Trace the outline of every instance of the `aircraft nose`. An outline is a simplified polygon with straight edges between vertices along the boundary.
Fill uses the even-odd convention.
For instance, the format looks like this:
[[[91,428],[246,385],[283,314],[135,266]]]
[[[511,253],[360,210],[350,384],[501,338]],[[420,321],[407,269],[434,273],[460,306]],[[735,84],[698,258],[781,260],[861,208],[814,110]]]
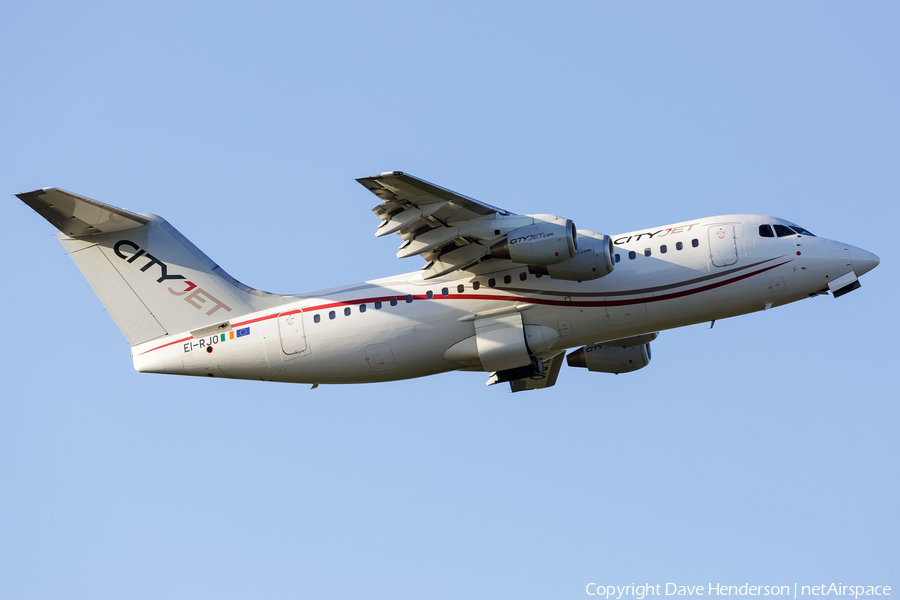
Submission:
[[[850,253],[851,262],[854,270],[858,276],[870,271],[880,264],[880,258],[876,255],[867,251],[857,248],[851,248]]]

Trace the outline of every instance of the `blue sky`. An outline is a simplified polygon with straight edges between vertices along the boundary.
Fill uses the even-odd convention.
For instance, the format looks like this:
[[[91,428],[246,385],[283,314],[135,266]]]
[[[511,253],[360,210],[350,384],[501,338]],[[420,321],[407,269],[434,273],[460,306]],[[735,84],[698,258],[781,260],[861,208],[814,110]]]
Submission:
[[[0,592],[2,598],[584,598],[586,583],[862,584],[899,586],[896,364],[896,248],[900,115],[898,16],[893,3],[453,3],[308,4],[31,2],[2,5],[0,135],[5,295],[4,390],[0,407]],[[878,254],[883,262],[852,295],[811,299],[769,312],[661,333],[649,368],[619,377],[565,368],[555,389],[512,396],[503,386],[485,387],[483,374],[459,373],[390,384],[318,387],[144,375],[133,372],[127,344],[44,222],[12,194],[55,185],[131,210],[161,214],[240,281],[273,292],[300,293],[417,269],[417,258],[397,261],[394,240],[375,239],[374,198],[353,179],[397,168],[516,213],[560,213],[584,228],[612,234],[710,215],[744,212],[776,215]]]

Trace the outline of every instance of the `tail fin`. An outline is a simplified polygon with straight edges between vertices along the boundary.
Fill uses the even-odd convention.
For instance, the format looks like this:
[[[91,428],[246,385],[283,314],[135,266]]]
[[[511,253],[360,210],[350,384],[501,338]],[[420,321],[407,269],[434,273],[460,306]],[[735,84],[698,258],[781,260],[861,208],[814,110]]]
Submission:
[[[236,317],[259,309],[280,297],[244,286],[229,275],[161,217],[133,213],[56,188],[46,188],[17,195],[21,199],[61,231],[57,236],[114,320],[131,347],[157,338],[225,323]]]

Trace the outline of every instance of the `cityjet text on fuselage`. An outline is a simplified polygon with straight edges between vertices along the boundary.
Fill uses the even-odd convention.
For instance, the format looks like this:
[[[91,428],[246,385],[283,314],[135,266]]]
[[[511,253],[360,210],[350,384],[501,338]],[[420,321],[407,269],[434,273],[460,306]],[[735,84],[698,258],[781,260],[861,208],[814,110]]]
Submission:
[[[626,244],[632,241],[638,241],[645,236],[649,239],[665,237],[669,235],[673,235],[691,231],[692,227],[699,225],[699,223],[692,223],[688,225],[667,228],[665,229],[661,229],[655,232],[646,232],[619,237],[612,242],[616,245],[621,245]]]

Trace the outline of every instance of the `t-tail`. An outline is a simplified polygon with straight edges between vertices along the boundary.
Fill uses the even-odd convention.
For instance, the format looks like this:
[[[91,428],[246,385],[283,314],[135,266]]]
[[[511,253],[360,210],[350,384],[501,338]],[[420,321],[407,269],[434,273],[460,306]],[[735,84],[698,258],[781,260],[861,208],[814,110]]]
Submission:
[[[279,303],[282,297],[250,288],[235,280],[165,220],[155,215],[133,213],[56,188],[45,188],[16,195],[61,231],[57,236],[93,289],[131,346],[172,335],[227,327],[230,319]]]

